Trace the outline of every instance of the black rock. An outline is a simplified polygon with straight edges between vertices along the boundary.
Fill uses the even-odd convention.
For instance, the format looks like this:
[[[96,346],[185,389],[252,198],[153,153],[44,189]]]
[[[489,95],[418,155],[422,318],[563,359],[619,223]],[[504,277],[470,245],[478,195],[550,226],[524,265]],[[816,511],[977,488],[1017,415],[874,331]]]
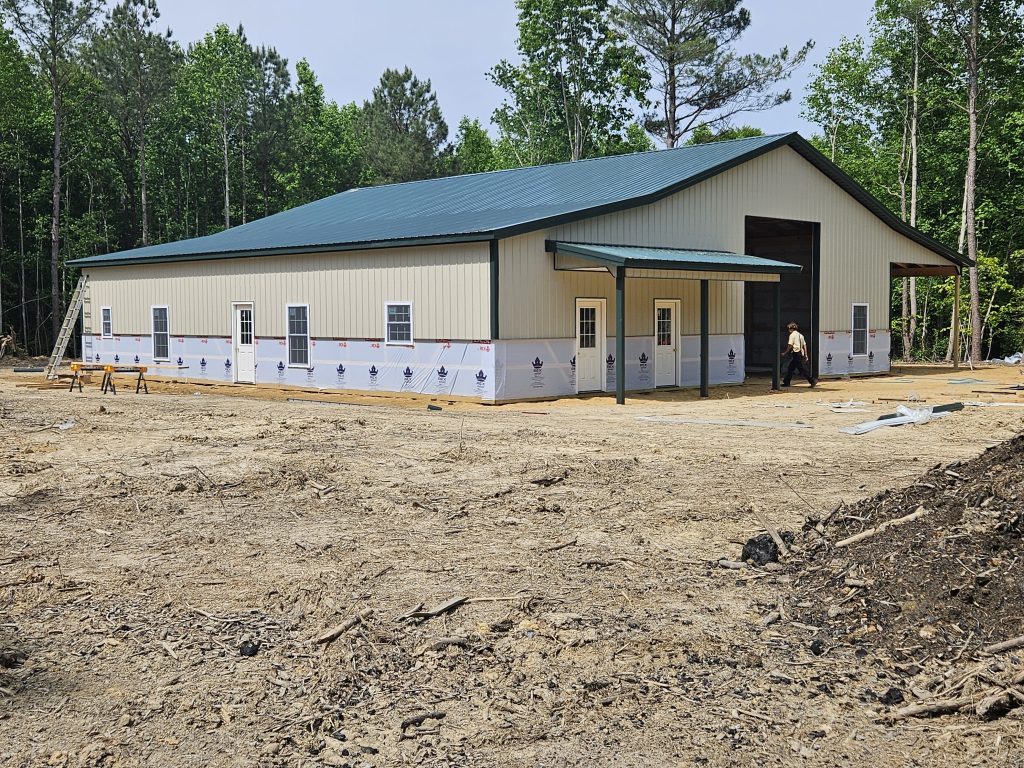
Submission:
[[[810,644],[810,650],[813,655],[817,656],[821,656],[825,651],[825,645],[823,641],[819,639],[814,639]]]
[[[253,657],[258,653],[261,647],[261,644],[257,642],[251,642],[247,641],[240,644],[239,651],[240,655],[244,657]]]
[[[8,669],[12,669],[21,665],[28,657],[25,652],[17,650],[10,650],[8,651],[0,651],[0,668]]]
[[[778,547],[770,535],[766,533],[750,538],[744,545],[740,560],[745,561],[749,560],[758,566],[762,566],[779,560],[780,552]],[[792,544],[795,539],[793,532],[785,531],[780,533],[780,538],[787,544]]]
[[[895,687],[891,687],[878,699],[881,704],[888,706],[892,706],[898,704],[903,703],[905,699],[901,691]]]

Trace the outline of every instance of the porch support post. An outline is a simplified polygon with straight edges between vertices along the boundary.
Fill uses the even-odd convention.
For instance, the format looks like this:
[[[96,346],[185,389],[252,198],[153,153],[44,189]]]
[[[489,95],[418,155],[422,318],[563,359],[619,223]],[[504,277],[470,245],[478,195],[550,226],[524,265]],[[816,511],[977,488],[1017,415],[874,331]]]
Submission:
[[[704,398],[709,397],[709,281],[705,279],[700,281],[700,396]]]
[[[494,341],[500,339],[499,316],[499,297],[500,293],[499,272],[499,241],[495,239],[489,242],[489,284],[490,306],[490,340]]]
[[[773,295],[773,313],[774,325],[772,337],[776,339],[775,349],[779,349],[779,335],[781,328],[781,275],[779,280],[775,284]],[[780,389],[781,368],[781,356],[778,352],[773,352],[772,383],[772,390],[776,391]]]
[[[620,405],[625,404],[625,316],[626,270],[625,266],[618,266],[616,272],[616,348],[615,361],[616,383],[616,403]]]
[[[955,277],[955,287],[953,311],[953,335],[952,360],[954,369],[958,369],[960,360],[960,309],[961,277],[959,269]]]

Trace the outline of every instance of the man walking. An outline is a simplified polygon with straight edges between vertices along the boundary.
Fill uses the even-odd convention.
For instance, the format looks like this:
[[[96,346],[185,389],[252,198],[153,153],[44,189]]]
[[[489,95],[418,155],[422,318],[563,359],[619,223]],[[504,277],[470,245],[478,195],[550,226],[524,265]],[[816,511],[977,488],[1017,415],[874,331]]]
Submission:
[[[806,378],[811,388],[815,387],[817,382],[807,368],[808,352],[806,341],[804,337],[799,331],[797,323],[791,321],[787,327],[789,334],[786,350],[782,352],[783,357],[789,355],[788,367],[781,386],[790,386],[794,373],[799,372],[802,377]]]

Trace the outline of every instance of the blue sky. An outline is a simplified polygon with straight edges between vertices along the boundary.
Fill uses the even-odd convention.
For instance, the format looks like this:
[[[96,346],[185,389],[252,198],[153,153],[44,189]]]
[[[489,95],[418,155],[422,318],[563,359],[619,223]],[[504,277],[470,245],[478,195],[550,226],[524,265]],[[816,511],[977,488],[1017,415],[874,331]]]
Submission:
[[[161,0],[162,19],[183,45],[198,39],[220,21],[233,27],[243,23],[251,43],[274,45],[292,66],[301,58],[307,58],[322,81],[328,98],[341,102],[366,100],[384,68],[410,66],[419,77],[431,79],[445,116],[453,131],[462,115],[480,118],[486,125],[503,94],[486,80],[485,72],[501,58],[515,58],[516,18],[514,0],[376,0],[293,0],[283,3],[260,0]],[[798,130],[808,136],[814,129],[799,118],[799,103],[815,64],[845,35],[864,34],[873,0],[745,0],[754,22],[739,43],[743,52],[773,52],[785,44],[793,51],[809,38],[817,42],[810,61],[789,82],[794,100],[770,112],[737,117],[738,122],[751,123],[770,133]]]

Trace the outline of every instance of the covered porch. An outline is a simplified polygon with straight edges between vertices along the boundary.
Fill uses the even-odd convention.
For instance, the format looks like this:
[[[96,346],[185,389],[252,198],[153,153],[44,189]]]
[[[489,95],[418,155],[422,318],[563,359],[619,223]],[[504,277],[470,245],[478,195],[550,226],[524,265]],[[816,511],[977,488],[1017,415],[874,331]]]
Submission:
[[[802,271],[798,265],[747,255],[720,251],[577,243],[550,240],[545,242],[545,250],[553,255],[555,271],[606,273],[615,279],[614,323],[615,352],[614,356],[616,402],[624,405],[626,388],[626,334],[627,286],[629,280],[638,278],[699,281],[700,285],[700,372],[699,387],[701,397],[707,397],[709,388],[710,284],[715,281],[774,283],[773,304],[774,327],[782,329],[780,275]],[[772,387],[778,389],[780,381],[780,359],[777,355],[773,365]],[[741,305],[730,309],[742,315],[743,309]],[[577,314],[577,327],[581,321]]]
[[[939,264],[919,264],[896,262],[890,262],[890,309],[892,305],[892,291],[895,280],[900,279],[922,277],[944,277],[953,276],[955,280],[952,325],[956,329],[952,337],[952,360],[953,368],[958,369],[960,361],[960,323],[961,265],[953,263]],[[892,328],[892,317],[888,325]]]

